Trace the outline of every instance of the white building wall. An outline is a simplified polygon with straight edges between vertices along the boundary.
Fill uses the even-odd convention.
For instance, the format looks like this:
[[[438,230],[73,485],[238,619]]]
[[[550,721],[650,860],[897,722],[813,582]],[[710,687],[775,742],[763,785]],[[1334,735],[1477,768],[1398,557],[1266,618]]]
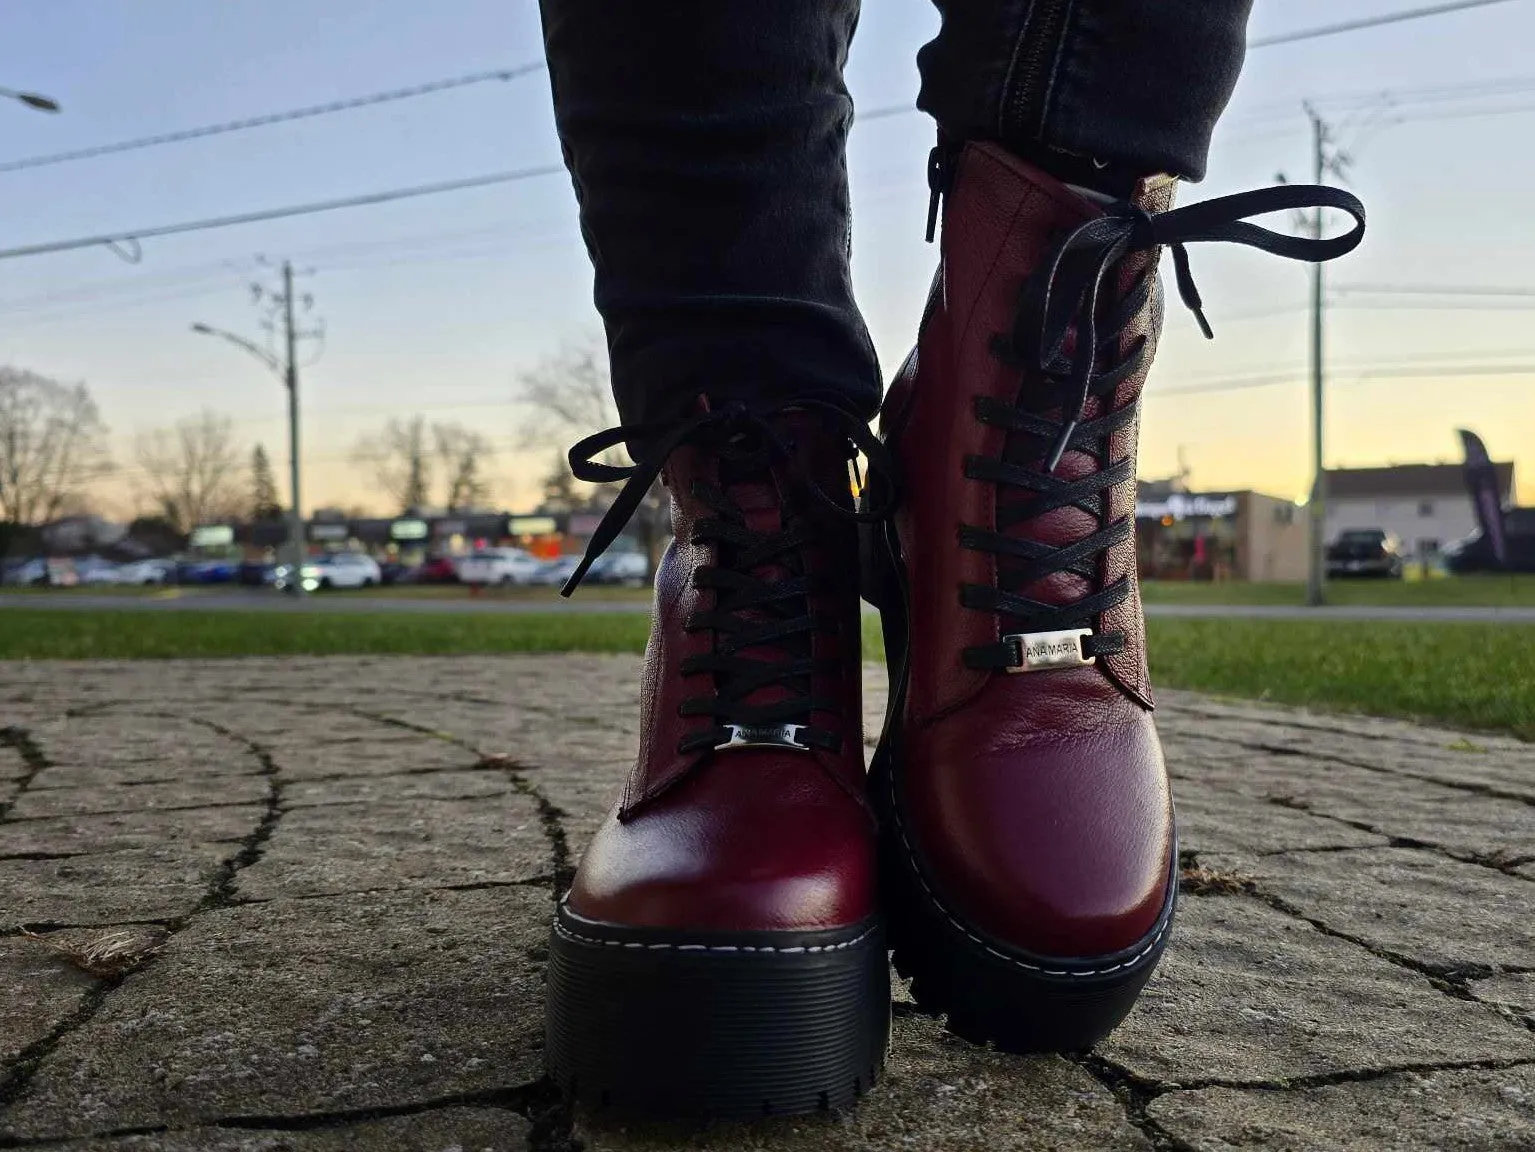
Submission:
[[[1381,528],[1399,537],[1406,556],[1421,558],[1474,531],[1478,525],[1469,496],[1435,496],[1328,499],[1326,519],[1326,536],[1330,544],[1340,532],[1349,529]]]

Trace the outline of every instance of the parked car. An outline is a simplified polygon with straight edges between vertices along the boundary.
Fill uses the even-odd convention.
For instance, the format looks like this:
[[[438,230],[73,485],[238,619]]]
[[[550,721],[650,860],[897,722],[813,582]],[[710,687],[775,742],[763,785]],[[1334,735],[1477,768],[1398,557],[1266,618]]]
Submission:
[[[175,577],[177,583],[187,585],[231,583],[236,577],[239,564],[229,559],[214,559],[212,560],[184,560],[177,565]]]
[[[646,556],[636,552],[609,552],[598,558],[592,565],[585,578],[589,583],[621,585],[637,587],[643,586],[649,578],[649,564]]]
[[[397,561],[389,560],[380,563],[381,583],[385,585],[390,585],[409,582],[410,575],[414,570],[410,567]]]
[[[121,564],[115,571],[115,582],[124,585],[142,586],[166,584],[174,578],[176,566],[173,561],[166,559],[148,559]]]
[[[0,576],[0,582],[6,585],[27,587],[46,585],[48,577],[48,566],[46,561],[40,558],[35,558],[22,561],[7,562]]]
[[[464,557],[458,562],[457,573],[460,583],[472,585],[518,585],[531,583],[534,574],[543,566],[539,560],[524,550],[508,547],[482,549]]]
[[[577,555],[563,555],[552,560],[547,561],[534,573],[530,582],[537,585],[559,587],[564,585],[579,564],[581,557]]]
[[[1402,579],[1405,566],[1400,544],[1396,537],[1382,529],[1350,529],[1342,532],[1326,550],[1326,571],[1328,577],[1374,577],[1392,579]]]
[[[95,556],[89,556],[74,559],[73,564],[76,583],[80,585],[113,585],[119,583],[119,566]]]
[[[420,565],[406,573],[402,582],[422,584],[449,584],[458,582],[459,578],[456,561],[452,558],[446,556],[430,557]]]
[[[338,552],[327,554],[304,563],[300,569],[300,580],[305,591],[366,588],[380,584],[382,579],[378,563],[368,556],[358,553]],[[274,587],[285,591],[293,582],[293,565],[282,565],[275,570]]]

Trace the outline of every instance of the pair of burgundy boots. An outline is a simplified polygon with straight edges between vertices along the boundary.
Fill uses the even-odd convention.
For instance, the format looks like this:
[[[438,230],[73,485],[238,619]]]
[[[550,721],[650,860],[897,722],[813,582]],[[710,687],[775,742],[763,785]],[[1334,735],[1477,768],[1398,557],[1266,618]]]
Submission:
[[[552,928],[546,1058],[553,1079],[585,1103],[656,1115],[737,1118],[845,1107],[876,1081],[889,1032],[888,951],[922,1011],[945,1015],[953,1033],[1012,1051],[1084,1050],[1123,1020],[1167,945],[1176,898],[1177,850],[1168,784],[1151,710],[1133,536],[1138,402],[1159,326],[1158,245],[1174,243],[1181,290],[1188,276],[1181,241],[1229,237],[1164,228],[1173,183],[1152,181],[1109,211],[997,148],[972,144],[934,166],[946,196],[941,267],[916,349],[887,396],[862,515],[853,511],[846,471],[860,432],[812,403],[765,416],[732,410],[704,416],[665,460],[676,537],[657,574],[655,616],[645,663],[639,760],[617,806],[593,838]],[[882,613],[893,696],[871,774],[865,774],[862,734],[859,589]]]

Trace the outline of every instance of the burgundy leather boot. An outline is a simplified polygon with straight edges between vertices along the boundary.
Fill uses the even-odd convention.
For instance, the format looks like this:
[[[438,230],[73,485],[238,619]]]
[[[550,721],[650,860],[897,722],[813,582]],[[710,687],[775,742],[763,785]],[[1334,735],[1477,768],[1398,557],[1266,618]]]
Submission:
[[[923,1009],[947,1014],[951,1031],[1017,1051],[1085,1049],[1124,1018],[1167,945],[1177,892],[1177,855],[1172,803],[1152,712],[1134,546],[1138,404],[1162,317],[1156,262],[1162,244],[1172,245],[1182,299],[1203,318],[1182,245],[1207,239],[1244,243],[1296,259],[1331,259],[1359,243],[1363,209],[1351,195],[1332,189],[1283,187],[1170,211],[1172,180],[1146,181],[1130,202],[1099,205],[994,146],[971,144],[955,155],[935,154],[935,195],[945,194],[941,265],[918,344],[883,405],[882,431],[905,478],[905,501],[870,559],[873,598],[884,611],[894,699],[870,787],[882,814],[882,864],[895,962]],[[1342,208],[1357,220],[1353,232],[1334,240],[1302,240],[1243,223],[1245,216],[1310,205]]]
[[[675,537],[658,569],[652,628],[644,663],[639,758],[618,802],[587,848],[551,931],[546,1056],[553,1080],[588,1104],[666,1116],[745,1118],[846,1106],[871,1085],[882,1066],[890,1023],[887,950],[876,898],[876,822],[867,800],[862,746],[857,544],[848,474],[851,435],[879,454],[880,445],[859,419],[802,409],[764,418],[737,408],[702,415],[652,448],[609,518],[611,535],[663,465]],[[606,448],[618,438],[608,433],[574,449]]]

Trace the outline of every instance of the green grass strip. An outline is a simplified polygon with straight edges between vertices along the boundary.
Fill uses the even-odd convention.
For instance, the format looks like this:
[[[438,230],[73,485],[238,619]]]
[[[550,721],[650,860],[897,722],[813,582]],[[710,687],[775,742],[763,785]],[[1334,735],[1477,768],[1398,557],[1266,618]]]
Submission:
[[[1218,619],[1152,619],[1148,623],[1153,681],[1158,685],[1330,710],[1409,718],[1463,728],[1504,731],[1535,740],[1535,626],[1480,623]],[[0,609],[0,659],[130,659],[362,654],[440,655],[558,652],[641,652],[648,632],[645,613],[357,613]],[[865,658],[882,659],[876,620],[865,616]]]

